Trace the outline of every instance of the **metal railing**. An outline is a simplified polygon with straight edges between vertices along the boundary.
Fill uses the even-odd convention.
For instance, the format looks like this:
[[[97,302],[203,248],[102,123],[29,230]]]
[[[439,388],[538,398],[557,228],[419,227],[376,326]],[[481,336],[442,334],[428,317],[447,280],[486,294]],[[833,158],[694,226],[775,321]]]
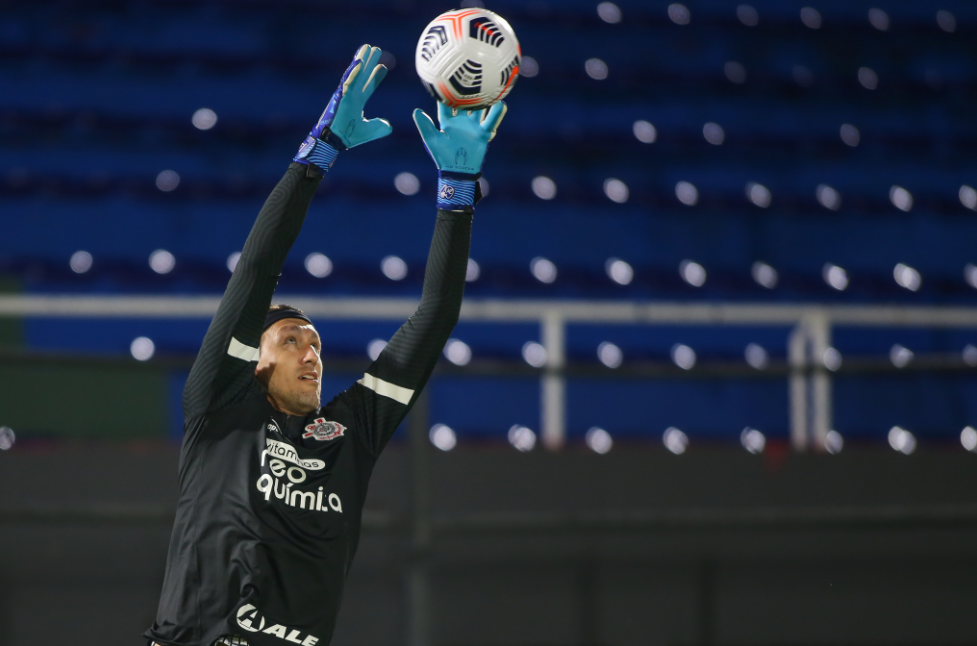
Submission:
[[[855,327],[906,327],[977,328],[977,308],[953,307],[860,306],[796,304],[723,304],[603,301],[524,301],[466,299],[461,311],[461,321],[539,324],[541,342],[547,352],[547,368],[540,372],[541,404],[540,418],[543,443],[552,450],[564,446],[566,435],[566,384],[567,378],[566,329],[569,324],[603,324],[726,326],[792,326],[788,344],[791,442],[795,450],[821,450],[832,425],[832,394],[831,371],[825,366],[824,355],[831,346],[832,329],[839,325]],[[0,296],[0,317],[81,318],[120,318],[187,319],[212,317],[221,299],[214,297],[119,296],[5,296]],[[288,299],[317,320],[370,320],[401,321],[412,315],[418,302],[413,299],[381,298],[320,298],[308,296]]]

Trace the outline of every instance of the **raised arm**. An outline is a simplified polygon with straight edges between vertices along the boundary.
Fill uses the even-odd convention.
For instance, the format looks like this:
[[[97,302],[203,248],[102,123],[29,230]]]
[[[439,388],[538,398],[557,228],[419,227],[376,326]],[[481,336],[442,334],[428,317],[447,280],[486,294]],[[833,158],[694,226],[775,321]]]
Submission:
[[[492,139],[506,111],[505,105],[500,103],[487,110],[454,114],[451,109],[439,103],[440,130],[426,114],[417,109],[414,116],[426,147],[439,168],[438,211],[434,234],[427,262],[421,301],[416,311],[392,338],[384,350],[359,381],[343,395],[359,419],[359,435],[374,455],[378,455],[416,400],[427,381],[458,319],[464,290],[470,242],[473,208],[480,195],[478,180],[488,142]]]
[[[266,201],[257,218],[191,371],[183,395],[184,414],[187,419],[224,407],[239,400],[254,386],[254,372],[264,321],[287,255],[300,231],[313,196],[324,172],[330,168],[341,151],[390,134],[390,125],[382,119],[365,120],[362,107],[386,74],[386,68],[379,64],[381,50],[365,45],[359,49],[318,122],[303,143],[288,170]]]

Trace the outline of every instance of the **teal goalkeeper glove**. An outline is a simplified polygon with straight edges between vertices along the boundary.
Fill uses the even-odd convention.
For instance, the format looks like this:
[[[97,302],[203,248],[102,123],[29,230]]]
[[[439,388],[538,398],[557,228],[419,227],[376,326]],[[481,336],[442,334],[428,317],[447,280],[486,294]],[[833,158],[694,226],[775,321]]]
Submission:
[[[426,148],[439,170],[438,207],[447,210],[457,210],[472,206],[476,200],[477,179],[480,177],[488,144],[494,137],[499,126],[507,111],[507,106],[501,101],[489,109],[468,112],[464,110],[453,111],[450,107],[438,102],[439,129],[426,113],[419,109],[413,112],[414,119]]]
[[[382,52],[379,48],[366,44],[360,47],[318,122],[300,147],[293,161],[303,164],[313,163],[325,172],[333,165],[339,152],[390,135],[393,129],[386,120],[378,118],[366,120],[363,113],[366,102],[387,74],[387,68],[379,63]]]

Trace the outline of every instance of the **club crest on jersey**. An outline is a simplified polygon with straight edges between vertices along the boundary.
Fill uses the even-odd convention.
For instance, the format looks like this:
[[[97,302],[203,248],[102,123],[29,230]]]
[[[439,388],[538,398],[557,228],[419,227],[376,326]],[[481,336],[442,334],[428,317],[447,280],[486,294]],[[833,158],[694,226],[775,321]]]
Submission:
[[[335,439],[344,435],[345,427],[337,422],[324,420],[326,418],[316,418],[313,423],[305,427],[305,432],[302,437],[305,438],[313,438],[319,441],[327,441]]]

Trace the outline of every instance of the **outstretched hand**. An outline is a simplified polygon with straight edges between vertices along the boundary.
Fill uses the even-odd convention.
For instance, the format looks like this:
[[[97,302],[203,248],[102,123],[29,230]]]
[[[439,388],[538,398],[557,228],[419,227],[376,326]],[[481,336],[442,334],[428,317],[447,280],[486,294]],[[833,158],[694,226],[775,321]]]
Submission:
[[[440,129],[422,109],[416,109],[413,114],[415,123],[429,153],[440,171],[476,176],[481,173],[488,144],[494,137],[499,126],[507,111],[507,107],[504,102],[497,103],[490,108],[476,111],[455,110],[439,102],[438,107]]]

